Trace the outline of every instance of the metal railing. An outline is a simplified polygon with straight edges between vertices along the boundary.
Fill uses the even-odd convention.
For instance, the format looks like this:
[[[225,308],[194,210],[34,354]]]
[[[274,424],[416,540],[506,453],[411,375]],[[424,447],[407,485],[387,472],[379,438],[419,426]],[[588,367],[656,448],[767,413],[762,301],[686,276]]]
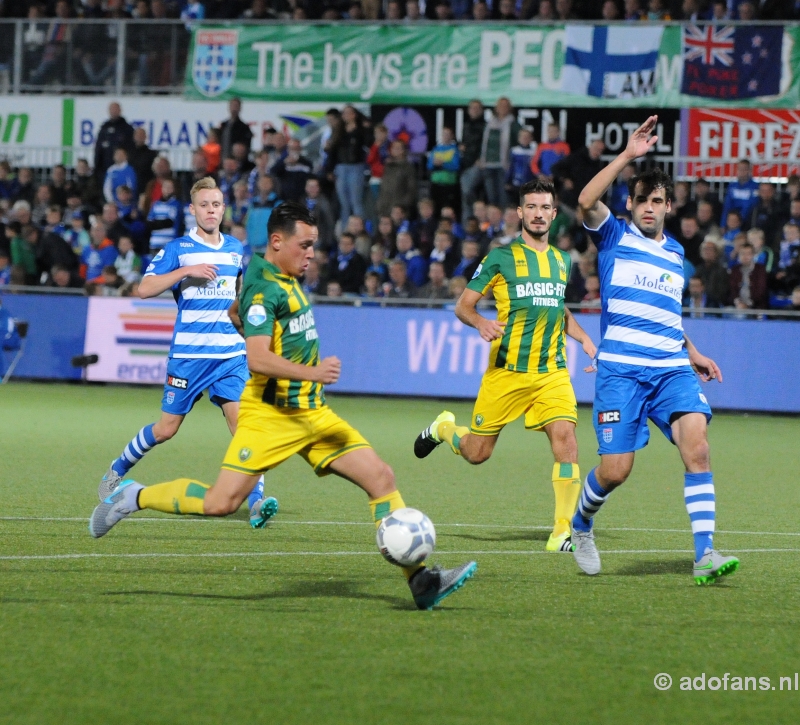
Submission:
[[[90,166],[94,165],[95,144],[83,146],[28,146],[0,143],[0,160],[6,160],[15,168],[26,166],[35,169],[42,169],[48,171],[58,164],[62,164],[69,169],[73,169],[78,159],[83,158],[87,160]],[[154,148],[162,155],[169,159],[171,167],[174,171],[185,171],[191,169],[191,161],[194,148],[184,147],[156,147]]]
[[[35,92],[85,92],[123,94],[181,92],[191,35],[190,29],[181,21],[149,21],[67,20],[53,18],[40,20],[0,21],[0,94]]]

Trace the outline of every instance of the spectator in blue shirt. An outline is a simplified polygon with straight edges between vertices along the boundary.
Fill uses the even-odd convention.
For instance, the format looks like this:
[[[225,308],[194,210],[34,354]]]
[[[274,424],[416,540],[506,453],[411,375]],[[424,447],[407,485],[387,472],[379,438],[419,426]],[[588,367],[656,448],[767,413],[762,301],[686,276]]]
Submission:
[[[730,183],[726,192],[721,219],[722,223],[727,224],[727,216],[730,211],[737,210],[740,214],[740,220],[749,220],[755,207],[759,201],[758,193],[759,185],[752,177],[752,167],[750,161],[743,159],[737,163],[737,181]]]
[[[509,150],[509,165],[505,178],[508,203],[516,207],[519,202],[519,188],[525,183],[533,179],[534,175],[531,166],[533,158],[537,150],[537,145],[534,141],[532,131],[526,127],[521,127],[518,133],[517,144]]]
[[[109,167],[106,173],[103,188],[103,193],[107,202],[118,202],[117,189],[121,186],[126,186],[130,188],[134,199],[137,195],[138,183],[136,174],[134,170],[128,163],[128,153],[125,148],[119,147],[114,152],[114,164]]]
[[[418,287],[425,283],[427,278],[428,266],[428,262],[420,254],[418,250],[413,248],[413,239],[410,233],[406,232],[398,232],[396,239],[397,252],[394,259],[402,260],[405,264],[405,275],[414,287]]]
[[[627,209],[627,200],[629,195],[628,184],[628,180],[636,173],[636,168],[634,164],[628,164],[622,171],[612,185],[609,191],[608,206],[612,213],[616,217],[621,217],[630,218],[630,213]]]

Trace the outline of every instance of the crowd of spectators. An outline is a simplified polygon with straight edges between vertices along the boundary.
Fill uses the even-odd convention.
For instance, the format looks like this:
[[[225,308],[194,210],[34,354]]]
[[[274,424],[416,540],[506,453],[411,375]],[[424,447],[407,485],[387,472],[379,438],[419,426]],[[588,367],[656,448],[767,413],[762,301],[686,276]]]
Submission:
[[[792,0],[605,0],[601,2],[594,0],[54,0],[1,0],[0,17],[40,19],[41,18],[133,19],[137,20],[179,18],[187,22],[206,19],[268,20],[272,19],[311,20],[388,20],[415,23],[431,20],[448,20],[562,22],[571,20],[640,21],[701,20],[791,20],[800,18],[800,4]],[[101,77],[107,69],[91,67],[91,72]]]
[[[85,288],[89,294],[133,294],[147,261],[169,242],[195,226],[188,191],[201,177],[214,176],[227,204],[222,230],[243,241],[246,261],[267,247],[266,225],[272,210],[287,199],[305,204],[317,217],[319,230],[314,259],[303,282],[305,290],[318,296],[444,300],[457,298],[489,249],[511,243],[521,232],[517,211],[519,186],[539,175],[555,182],[557,214],[549,239],[574,260],[565,298],[588,312],[600,310],[597,251],[583,227],[577,194],[604,165],[602,140],[571,150],[556,125],[548,127],[545,139],[537,145],[531,129],[519,126],[509,100],[501,97],[490,111],[476,100],[469,103],[461,140],[446,126],[429,154],[410,156],[404,142],[351,106],[328,111],[319,152],[308,156],[299,140],[268,128],[262,148],[252,154],[252,133],[238,99],[229,101],[229,116],[192,155],[192,169],[175,174],[167,158],[148,146],[145,128],[132,128],[114,101],[99,132],[92,166],[81,158],[71,170],[56,165],[38,185],[31,169],[0,162],[0,283]],[[791,177],[780,194],[774,184],[754,181],[750,162],[742,159],[723,196],[704,179],[676,182],[666,228],[685,249],[685,304],[691,310],[715,308],[757,309],[800,306],[800,178]],[[623,170],[605,199],[615,216],[627,217],[628,182],[637,169],[632,165]]]

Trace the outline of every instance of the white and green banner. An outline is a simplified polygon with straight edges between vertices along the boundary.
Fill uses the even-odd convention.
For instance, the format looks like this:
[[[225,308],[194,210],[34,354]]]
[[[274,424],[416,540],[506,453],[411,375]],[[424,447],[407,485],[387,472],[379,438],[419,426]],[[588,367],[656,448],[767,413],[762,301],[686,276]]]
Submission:
[[[490,104],[503,94],[518,106],[647,106],[680,108],[701,106],[790,107],[800,105],[800,32],[798,26],[770,27],[772,48],[775,29],[783,38],[771,64],[780,65],[779,90],[768,97],[753,95],[758,90],[737,87],[736,78],[761,58],[759,54],[740,52],[741,43],[755,39],[753,27],[745,39],[741,25],[721,34],[716,26],[578,25],[538,27],[530,24],[422,24],[415,25],[273,24],[222,27],[200,26],[194,30],[186,78],[186,96],[198,99],[239,97],[264,100],[389,103],[463,104],[476,97]],[[700,57],[703,83],[683,84],[684,59],[689,49]]]
[[[60,162],[72,165],[77,157],[86,157],[92,164],[97,135],[101,126],[108,118],[109,96],[74,96],[21,95],[4,97],[0,109],[0,157],[9,159],[13,165],[51,166]],[[135,127],[145,127],[149,146],[168,154],[175,170],[189,169],[192,150],[205,143],[210,128],[217,126],[229,116],[228,105],[223,99],[196,101],[176,96],[125,96],[119,99],[124,118]],[[278,103],[255,101],[246,102],[242,115],[253,131],[253,151],[262,149],[264,130],[271,128],[293,135],[322,123],[329,104],[302,101]]]

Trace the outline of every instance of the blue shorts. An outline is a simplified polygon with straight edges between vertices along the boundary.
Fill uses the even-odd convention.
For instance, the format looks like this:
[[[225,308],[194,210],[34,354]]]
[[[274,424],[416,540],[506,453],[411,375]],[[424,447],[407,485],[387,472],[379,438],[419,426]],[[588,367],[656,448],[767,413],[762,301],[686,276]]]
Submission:
[[[705,396],[702,392],[696,375],[690,366],[666,368],[644,367],[599,360],[598,366],[593,409],[593,421],[599,446],[598,454],[617,454],[633,452],[646,446],[649,440],[648,418],[654,422],[673,444],[670,420],[675,413],[703,413],[710,422],[712,413]]]
[[[250,377],[245,355],[239,355],[231,358],[223,359],[199,358],[195,359],[180,359],[170,358],[167,365],[167,375],[162,402],[162,411],[170,414],[185,415],[190,412],[195,403],[202,397],[204,390],[208,390],[210,399],[214,404],[219,406],[229,401],[239,401],[246,382]]]

